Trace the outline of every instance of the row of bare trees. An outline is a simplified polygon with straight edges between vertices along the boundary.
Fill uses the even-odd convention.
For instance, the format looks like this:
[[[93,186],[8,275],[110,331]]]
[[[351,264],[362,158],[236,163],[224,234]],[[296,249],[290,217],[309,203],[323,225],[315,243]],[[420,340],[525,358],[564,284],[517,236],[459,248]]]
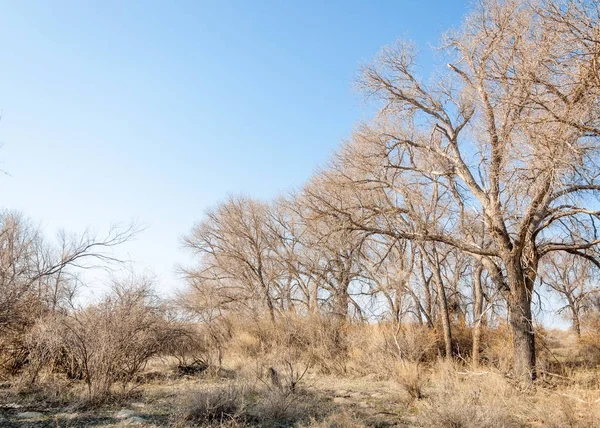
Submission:
[[[598,3],[585,0],[481,0],[459,29],[446,34],[440,51],[447,63],[425,80],[419,73],[416,48],[405,41],[383,49],[377,58],[362,70],[360,86],[379,109],[374,119],[360,125],[327,166],[295,196],[267,203],[244,198],[231,198],[209,213],[185,240],[186,245],[201,256],[199,265],[184,271],[192,287],[211,297],[211,310],[266,311],[274,322],[285,311],[303,313],[326,311],[341,319],[353,317],[364,320],[385,314],[397,322],[407,320],[441,327],[447,355],[452,355],[452,323],[471,322],[476,335],[479,326],[496,313],[509,315],[514,349],[514,376],[522,380],[535,379],[535,339],[532,309],[535,292],[543,282],[563,297],[575,322],[595,291],[592,270],[600,266],[597,256],[599,212],[596,199],[600,192],[600,32]]]
[[[338,327],[351,320],[364,322],[417,323],[439,332],[446,356],[457,354],[456,325],[472,328],[472,359],[478,364],[482,327],[507,317],[512,330],[515,377],[528,382],[535,378],[534,296],[548,291],[558,296],[578,335],[581,331],[581,315],[600,306],[595,279],[599,268],[600,112],[600,5],[588,0],[480,0],[458,30],[446,34],[440,51],[447,63],[426,79],[420,77],[415,47],[403,41],[382,50],[375,60],[364,67],[358,84],[378,109],[374,119],[361,124],[330,161],[298,193],[267,202],[232,196],[207,214],[183,241],[197,255],[198,263],[181,269],[190,288],[176,299],[175,311],[157,298],[144,282],[113,287],[111,294],[97,304],[81,307],[74,304],[80,270],[117,261],[109,250],[136,235],[136,228],[113,228],[105,237],[60,235],[57,242],[48,242],[36,228],[16,213],[0,212],[0,369],[9,372],[27,372],[34,380],[41,369],[59,370],[86,381],[90,394],[107,392],[115,381],[127,383],[151,357],[168,353],[186,358],[208,343],[216,349],[220,365],[222,344],[229,333],[226,323],[214,323],[234,312],[253,319],[264,314],[274,323],[290,314],[331,316]],[[203,341],[194,336],[193,324],[203,325]]]
[[[451,247],[424,242],[413,242],[341,227],[338,220],[333,221],[314,206],[308,189],[295,197],[266,203],[242,197],[232,197],[220,205],[185,238],[186,245],[200,256],[199,265],[183,270],[191,289],[182,301],[191,311],[201,315],[200,321],[208,324],[233,312],[254,318],[266,313],[273,322],[289,314],[300,315],[328,314],[341,321],[353,320],[368,321],[386,320],[394,323],[413,322],[443,331],[446,354],[453,354],[451,324],[485,324],[502,315],[503,306],[480,264]],[[479,279],[479,288],[473,288],[475,274]]]

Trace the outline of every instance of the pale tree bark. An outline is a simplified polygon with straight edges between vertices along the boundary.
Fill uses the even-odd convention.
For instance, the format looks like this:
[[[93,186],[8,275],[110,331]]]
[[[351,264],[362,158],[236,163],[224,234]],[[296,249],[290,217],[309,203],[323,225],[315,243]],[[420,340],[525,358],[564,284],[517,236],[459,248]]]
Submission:
[[[480,361],[480,352],[482,327],[484,323],[483,320],[484,315],[483,308],[484,299],[482,279],[483,267],[481,266],[477,266],[473,276],[473,309],[472,356],[472,364],[474,368],[478,368]]]

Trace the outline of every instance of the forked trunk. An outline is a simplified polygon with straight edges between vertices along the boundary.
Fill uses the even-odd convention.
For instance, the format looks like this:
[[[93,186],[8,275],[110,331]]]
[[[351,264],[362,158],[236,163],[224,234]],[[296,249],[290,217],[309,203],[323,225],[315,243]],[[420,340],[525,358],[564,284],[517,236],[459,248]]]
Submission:
[[[439,308],[443,336],[445,348],[445,356],[449,358],[452,357],[452,337],[448,302],[443,279],[440,269],[440,264],[437,252],[434,246],[432,247],[429,254],[422,248],[423,255],[427,258],[437,290],[438,309]]]

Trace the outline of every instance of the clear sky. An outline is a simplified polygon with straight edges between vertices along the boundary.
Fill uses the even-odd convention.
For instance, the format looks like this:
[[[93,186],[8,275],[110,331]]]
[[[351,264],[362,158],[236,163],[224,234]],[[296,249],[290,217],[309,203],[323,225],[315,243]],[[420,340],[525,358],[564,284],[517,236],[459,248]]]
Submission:
[[[101,231],[114,222],[136,221],[148,226],[144,233],[123,249],[140,269],[152,269],[160,279],[162,291],[172,290],[178,283],[173,266],[187,259],[179,240],[207,210],[232,192],[268,199],[302,184],[352,130],[357,121],[366,116],[367,108],[352,86],[360,65],[374,56],[381,47],[403,36],[412,39],[426,52],[429,45],[436,45],[443,30],[458,25],[468,6],[467,0],[325,1],[71,1],[52,1],[0,1],[0,143],[0,167],[10,174],[0,178],[1,206],[22,211],[52,235],[60,228],[78,232],[88,227]],[[430,66],[431,54],[424,57],[425,70]]]

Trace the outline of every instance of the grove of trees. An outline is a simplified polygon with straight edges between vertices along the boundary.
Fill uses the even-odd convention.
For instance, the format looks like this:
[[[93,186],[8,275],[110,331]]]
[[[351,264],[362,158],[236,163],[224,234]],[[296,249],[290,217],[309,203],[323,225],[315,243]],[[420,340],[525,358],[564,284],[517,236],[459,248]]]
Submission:
[[[342,319],[366,320],[383,315],[397,322],[418,322],[441,330],[447,356],[452,355],[452,323],[469,321],[477,327],[493,314],[508,314],[514,349],[514,377],[525,381],[536,378],[536,361],[533,301],[542,281],[566,300],[575,323],[598,267],[600,170],[600,34],[598,2],[582,0],[493,0],[477,2],[460,28],[446,33],[440,49],[447,63],[425,78],[419,74],[417,49],[405,40],[383,49],[374,61],[363,68],[359,85],[378,110],[372,121],[361,123],[330,162],[298,194],[268,203],[234,196],[212,210],[184,241],[200,257],[199,267],[185,272],[197,290],[218,289],[217,305],[226,310],[265,310],[273,322],[284,312],[306,313],[324,311]]]
[[[416,46],[402,40],[386,48],[360,71],[359,86],[377,111],[371,120],[360,123],[331,159],[300,190],[267,202],[243,196],[230,196],[204,216],[182,240],[196,262],[179,268],[187,288],[170,300],[158,298],[152,278],[136,275],[112,280],[108,294],[91,305],[78,304],[81,270],[118,262],[109,250],[138,234],[136,227],[114,228],[105,236],[61,234],[57,242],[48,241],[21,213],[0,212],[0,376],[18,375],[23,384],[33,385],[44,372],[80,381],[90,398],[106,396],[115,384],[128,385],[152,358],[170,356],[184,366],[200,363],[220,367],[235,325],[258,326],[243,348],[244,352],[262,353],[270,339],[287,357],[292,391],[307,370],[294,367],[293,360],[318,340],[323,350],[314,351],[307,360],[332,370],[345,370],[349,326],[386,326],[385,346],[395,349],[394,358],[423,359],[424,350],[401,343],[406,326],[418,326],[423,344],[433,337],[439,356],[467,360],[477,367],[483,360],[484,331],[508,327],[512,341],[512,378],[527,384],[536,378],[536,328],[534,315],[547,295],[561,304],[556,308],[571,320],[576,335],[581,337],[585,317],[600,310],[597,279],[600,267],[600,3],[589,0],[478,0],[460,28],[446,33],[439,51],[445,63],[426,77],[421,75]],[[282,334],[268,339],[263,325]],[[276,371],[272,371],[273,384],[281,383]]]

